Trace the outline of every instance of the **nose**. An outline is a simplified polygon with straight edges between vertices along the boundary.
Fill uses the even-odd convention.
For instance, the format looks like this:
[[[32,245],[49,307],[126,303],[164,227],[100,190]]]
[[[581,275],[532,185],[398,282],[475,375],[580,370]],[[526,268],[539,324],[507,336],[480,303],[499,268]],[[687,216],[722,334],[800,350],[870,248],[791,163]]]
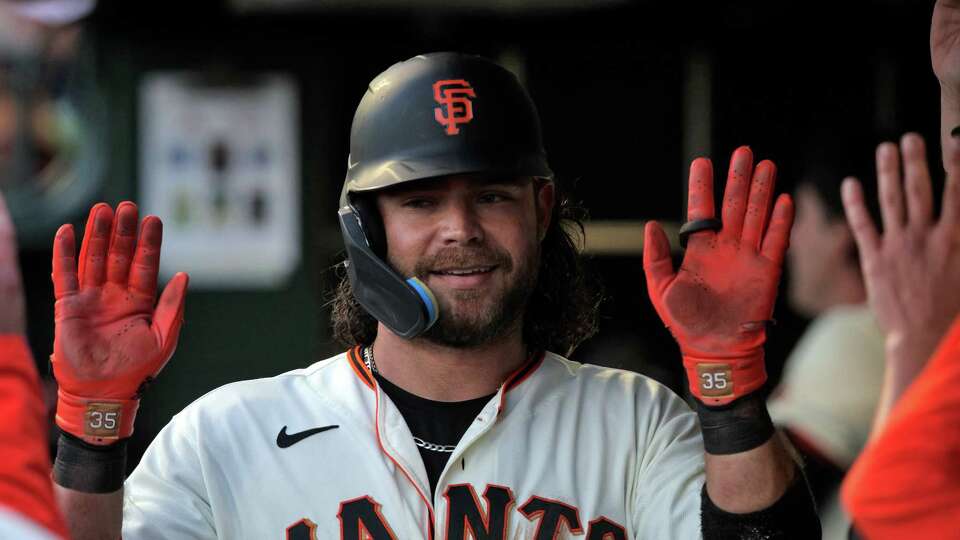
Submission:
[[[447,205],[441,217],[441,239],[444,246],[477,244],[483,241],[484,233],[476,210],[468,203],[459,201]]]

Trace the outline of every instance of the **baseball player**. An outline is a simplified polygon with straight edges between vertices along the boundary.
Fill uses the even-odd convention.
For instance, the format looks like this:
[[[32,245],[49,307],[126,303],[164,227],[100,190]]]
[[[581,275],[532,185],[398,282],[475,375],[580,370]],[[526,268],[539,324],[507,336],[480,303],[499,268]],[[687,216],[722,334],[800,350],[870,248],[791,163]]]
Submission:
[[[734,152],[719,219],[714,209],[711,162],[698,158],[691,167],[686,256],[679,271],[673,270],[667,237],[655,222],[646,226],[644,264],[651,301],[678,342],[698,406],[696,413],[660,384],[636,374],[575,363],[561,356],[595,330],[595,305],[579,264],[567,204],[546,161],[535,106],[513,75],[487,59],[440,52],[397,63],[372,81],[356,112],[339,215],[347,256],[346,273],[334,307],[335,333],[352,346],[340,355],[273,378],[231,384],[203,396],[175,417],[158,435],[129,479],[123,480],[124,441],[131,433],[139,395],[172,355],[183,315],[187,275],[176,274],[153,308],[161,235],[160,219],[147,216],[136,233],[137,209],[132,203],[92,208],[77,260],[73,229],[64,225],[55,238],[53,260],[57,325],[52,362],[60,387],[57,422],[63,432],[54,469],[57,490],[75,538],[180,538],[393,539],[522,539],[820,538],[819,524],[800,470],[776,435],[757,391],[765,381],[763,346],[794,212],[788,195],[773,201],[775,166],[766,160],[755,167],[748,147]]]

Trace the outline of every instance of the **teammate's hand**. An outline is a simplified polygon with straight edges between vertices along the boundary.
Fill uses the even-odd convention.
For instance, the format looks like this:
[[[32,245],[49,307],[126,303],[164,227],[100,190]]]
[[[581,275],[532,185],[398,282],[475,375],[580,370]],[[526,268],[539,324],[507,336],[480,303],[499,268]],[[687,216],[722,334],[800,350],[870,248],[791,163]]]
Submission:
[[[644,264],[649,295],[659,315],[679,344],[693,395],[706,405],[723,405],[757,390],[766,380],[763,352],[766,324],[771,318],[794,212],[789,195],[781,195],[770,212],[777,168],[770,160],[759,163],[754,171],[752,153],[748,147],[740,147],[732,155],[722,208],[722,227],[719,231],[705,230],[691,234],[680,270],[674,273],[667,238],[659,224],[650,221],[645,228]],[[690,165],[688,221],[715,218],[712,165],[708,159],[699,158]]]
[[[94,444],[107,444],[131,435],[142,387],[163,368],[175,349],[182,321],[188,276],[184,273],[174,275],[155,306],[163,223],[155,215],[144,218],[137,235],[138,212],[135,203],[122,202],[115,213],[106,203],[97,204],[90,210],[77,266],[74,231],[71,225],[64,225],[56,233],[53,250],[53,277],[55,297],[55,341],[52,362],[59,389],[56,422],[61,429]]]
[[[960,97],[960,0],[938,0],[935,5],[932,19],[930,45],[933,69],[944,91],[951,95]]]
[[[876,160],[883,234],[879,234],[865,207],[864,196],[859,182],[853,178],[846,179],[842,187],[845,211],[857,244],[869,302],[886,337],[888,356],[901,376],[911,380],[922,368],[960,309],[960,184],[960,176],[949,174],[944,190],[942,211],[939,220],[934,220],[932,189],[924,142],[918,134],[907,134],[901,139],[900,152],[894,143],[884,143],[878,146]],[[901,175],[901,152],[905,179]]]
[[[0,193],[0,334],[16,334],[25,335],[26,331],[25,314],[25,305],[20,271],[17,254],[16,232],[4,199]]]

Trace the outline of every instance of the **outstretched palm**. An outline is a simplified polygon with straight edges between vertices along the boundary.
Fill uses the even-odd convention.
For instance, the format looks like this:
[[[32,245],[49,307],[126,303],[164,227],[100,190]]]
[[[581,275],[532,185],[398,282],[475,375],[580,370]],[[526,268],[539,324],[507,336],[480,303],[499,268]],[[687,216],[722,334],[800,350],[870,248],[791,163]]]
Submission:
[[[719,231],[703,230],[692,233],[680,270],[674,273],[667,239],[660,226],[651,221],[645,229],[644,265],[649,295],[659,315],[680,345],[692,394],[708,406],[725,405],[756,390],[765,382],[762,345],[765,339],[765,324],[771,317],[793,215],[792,203],[788,196],[780,196],[770,213],[775,181],[775,166],[769,161],[761,162],[754,171],[752,152],[743,146],[732,157],[722,208],[722,226]],[[697,159],[691,166],[689,189],[688,220],[690,224],[710,224],[714,217],[712,166],[707,159]]]
[[[924,140],[918,135],[910,133],[901,140],[902,159],[895,143],[882,143],[877,151],[877,172],[883,230],[881,234],[867,211],[863,193],[858,181],[852,179],[844,183],[844,205],[859,251],[869,302],[890,346],[903,349],[908,355],[895,355],[898,369],[913,376],[920,371],[960,310],[960,275],[956,270],[960,263],[960,187],[956,179],[948,180],[944,188],[942,210],[938,219],[934,219],[933,194]]]
[[[780,266],[759,253],[740,249],[738,241],[718,237],[713,243],[700,249],[688,251],[674,279],[663,288],[662,300],[665,310],[664,319],[671,321],[672,327],[687,335],[687,345],[694,345],[708,339],[711,348],[724,343],[736,343],[753,330],[761,330],[771,317],[774,298],[779,284]],[[717,272],[717,261],[722,261],[723,272]]]
[[[791,207],[787,197],[778,202],[768,234],[767,227],[775,180],[775,166],[769,161],[761,162],[754,173],[750,150],[742,147],[732,157],[722,212],[722,227],[718,232],[706,231],[693,234],[678,272],[673,272],[665,237],[656,227],[648,232],[645,264],[650,294],[661,317],[681,343],[690,349],[713,348],[740,342],[753,330],[762,330],[765,322],[770,319],[780,276],[780,269],[792,220]],[[707,159],[699,159],[691,165],[688,213],[688,221],[714,218],[712,166]]]
[[[53,277],[56,300],[56,325],[53,361],[54,372],[60,386],[60,404],[58,408],[58,425],[73,433],[81,429],[73,412],[94,401],[123,402],[136,399],[143,383],[158,373],[169,359],[176,345],[182,319],[187,276],[181,272],[173,278],[154,309],[163,225],[155,216],[146,217],[137,236],[137,207],[126,201],[118,206],[116,216],[109,206],[101,203],[91,208],[77,265],[75,254],[75,239],[72,227],[66,224],[57,233],[54,244]]]

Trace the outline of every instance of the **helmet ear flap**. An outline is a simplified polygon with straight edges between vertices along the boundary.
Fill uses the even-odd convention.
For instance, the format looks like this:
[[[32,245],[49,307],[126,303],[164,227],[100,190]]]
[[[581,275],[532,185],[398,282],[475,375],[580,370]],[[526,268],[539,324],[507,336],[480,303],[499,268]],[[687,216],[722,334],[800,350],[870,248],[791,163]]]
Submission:
[[[371,194],[353,194],[350,198],[350,203],[359,218],[363,232],[371,251],[386,262],[387,248],[385,229],[383,223],[382,217],[376,204],[375,196]]]
[[[439,314],[438,302],[427,285],[415,277],[404,279],[382,258],[375,255],[361,218],[353,204],[340,208],[338,215],[348,259],[346,269],[356,299],[365,310],[399,336],[408,339],[416,337],[429,328],[437,321]],[[382,231],[382,226],[372,228]]]

